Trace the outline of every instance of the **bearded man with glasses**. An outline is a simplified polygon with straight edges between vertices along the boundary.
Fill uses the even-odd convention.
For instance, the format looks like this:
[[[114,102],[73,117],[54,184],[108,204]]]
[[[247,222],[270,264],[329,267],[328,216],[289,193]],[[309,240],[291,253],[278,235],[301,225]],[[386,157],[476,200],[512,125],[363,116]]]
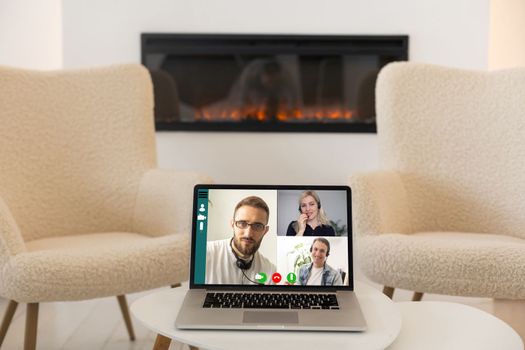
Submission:
[[[264,200],[256,196],[252,196],[242,199],[235,207],[231,224],[234,237],[223,240],[212,241],[207,243],[206,265],[206,284],[265,284],[271,282],[270,276],[276,271],[275,265],[262,255],[258,250],[263,239],[268,230],[269,208]]]

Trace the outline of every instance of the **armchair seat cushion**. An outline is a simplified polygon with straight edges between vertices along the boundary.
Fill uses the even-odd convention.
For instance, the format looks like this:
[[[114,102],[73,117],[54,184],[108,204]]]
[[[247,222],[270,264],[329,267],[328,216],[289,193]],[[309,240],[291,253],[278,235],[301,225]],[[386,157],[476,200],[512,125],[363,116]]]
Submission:
[[[422,232],[411,234],[398,234],[394,233],[362,236],[359,241],[360,263],[364,273],[373,280],[383,284],[400,288],[430,293],[482,297],[525,299],[525,289],[521,287],[525,284],[525,240],[505,235],[451,232]]]
[[[64,236],[34,240],[26,243],[27,251],[11,257],[1,273],[3,277],[0,291],[1,295],[19,302],[38,302],[80,300],[131,293],[173,284],[187,279],[189,255],[189,236],[185,234],[173,234],[160,237],[152,237],[135,233],[114,232]]]

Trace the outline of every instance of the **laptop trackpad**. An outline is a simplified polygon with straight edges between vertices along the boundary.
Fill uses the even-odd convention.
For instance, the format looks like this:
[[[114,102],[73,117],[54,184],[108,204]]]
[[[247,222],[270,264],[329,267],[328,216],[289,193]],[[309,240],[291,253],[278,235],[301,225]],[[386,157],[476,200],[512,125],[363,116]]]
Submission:
[[[267,323],[271,324],[292,323],[298,323],[298,312],[264,312],[244,311],[243,323]]]

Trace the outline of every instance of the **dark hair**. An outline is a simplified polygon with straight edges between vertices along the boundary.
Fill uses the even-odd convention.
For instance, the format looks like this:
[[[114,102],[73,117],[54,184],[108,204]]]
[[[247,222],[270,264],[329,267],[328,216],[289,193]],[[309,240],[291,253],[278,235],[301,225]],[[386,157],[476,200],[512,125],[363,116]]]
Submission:
[[[330,250],[330,243],[327,239],[320,237],[318,237],[314,239],[311,246],[310,251],[311,253],[314,243],[317,241],[322,243],[326,245],[327,247],[327,254],[325,255],[329,256]]]
[[[269,208],[265,201],[261,198],[256,196],[250,196],[243,199],[239,202],[237,204],[235,207],[233,215],[235,219],[235,215],[238,209],[243,206],[248,206],[264,210],[266,212],[267,216],[267,223],[269,219]]]

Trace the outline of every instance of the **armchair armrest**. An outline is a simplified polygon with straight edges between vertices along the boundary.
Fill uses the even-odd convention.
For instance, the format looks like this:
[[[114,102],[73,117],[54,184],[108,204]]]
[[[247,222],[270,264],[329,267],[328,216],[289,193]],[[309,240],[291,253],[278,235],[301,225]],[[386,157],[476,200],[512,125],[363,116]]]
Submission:
[[[357,235],[389,233],[407,233],[411,232],[411,220],[409,212],[406,191],[399,173],[394,171],[377,171],[368,173],[356,174],[350,177],[349,181],[352,192],[352,206],[354,230]]]
[[[9,209],[3,199],[0,196],[0,267],[6,262],[9,257],[26,251],[25,244],[19,228]]]
[[[202,183],[212,183],[211,179],[207,176],[193,172],[187,172],[171,170],[157,169],[153,169],[146,172],[143,176],[140,185],[135,206],[133,221],[133,231],[153,236],[160,236],[173,233],[189,232],[191,228],[191,216],[193,196],[193,188],[195,184]]]

